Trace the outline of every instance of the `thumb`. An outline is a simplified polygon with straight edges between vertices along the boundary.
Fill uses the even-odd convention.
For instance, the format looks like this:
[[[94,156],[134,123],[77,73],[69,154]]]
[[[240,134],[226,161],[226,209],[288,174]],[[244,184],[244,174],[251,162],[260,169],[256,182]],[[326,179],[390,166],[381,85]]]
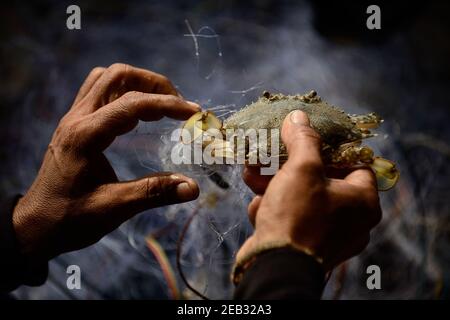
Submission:
[[[103,191],[97,197],[97,204],[100,211],[106,214],[117,214],[119,219],[124,221],[130,218],[136,214],[145,210],[166,205],[185,202],[193,200],[197,198],[199,194],[199,189],[197,183],[192,179],[180,174],[174,174],[170,173],[160,173],[135,180],[109,184],[102,187]]]
[[[297,171],[301,168],[307,168],[314,171],[324,172],[321,156],[321,141],[320,136],[311,126],[307,114],[299,110],[295,110],[288,115],[284,120],[281,135],[288,152],[288,160],[285,165]]]

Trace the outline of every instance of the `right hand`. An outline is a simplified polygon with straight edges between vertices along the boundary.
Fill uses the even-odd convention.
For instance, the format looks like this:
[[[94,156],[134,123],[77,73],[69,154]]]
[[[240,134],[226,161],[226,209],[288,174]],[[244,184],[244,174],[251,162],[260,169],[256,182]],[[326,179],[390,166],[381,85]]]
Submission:
[[[300,111],[294,111],[283,120],[282,139],[288,149],[289,157],[287,161],[273,178],[257,176],[251,168],[247,168],[243,178],[249,186],[259,194],[252,201],[249,206],[249,217],[255,228],[254,234],[248,238],[237,254],[238,261],[269,244],[284,242],[307,249],[323,260],[324,269],[329,270],[345,260],[361,252],[369,242],[371,229],[380,222],[382,215],[380,207],[375,177],[370,169],[364,168],[353,170],[342,179],[327,178],[320,154],[321,148],[320,136],[310,127],[307,115]]]

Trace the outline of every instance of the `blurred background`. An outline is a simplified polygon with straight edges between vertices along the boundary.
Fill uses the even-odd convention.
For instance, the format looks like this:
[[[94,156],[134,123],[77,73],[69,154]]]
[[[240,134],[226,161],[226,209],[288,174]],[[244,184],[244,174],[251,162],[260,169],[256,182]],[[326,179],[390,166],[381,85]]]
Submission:
[[[405,1],[309,1],[305,0],[201,1],[63,1],[4,2],[0,6],[0,137],[0,191],[4,194],[24,193],[35,177],[52,133],[61,117],[67,112],[81,83],[92,68],[122,62],[149,69],[167,75],[185,98],[199,103],[224,118],[257,98],[264,90],[293,94],[316,90],[323,99],[351,113],[377,112],[385,119],[378,136],[367,143],[379,154],[396,162],[402,176],[395,189],[381,194],[384,215],[382,223],[373,231],[370,246],[361,254],[335,269],[325,289],[324,299],[448,299],[450,295],[450,202],[449,198],[450,78],[450,2],[431,0],[414,3]],[[159,170],[180,171],[199,179],[202,194],[196,202],[143,212],[91,247],[57,257],[51,261],[49,279],[45,285],[37,288],[21,287],[13,293],[20,299],[150,299],[199,298],[186,288],[176,267],[176,252],[181,249],[180,264],[190,284],[209,298],[230,298],[233,290],[229,275],[236,251],[252,230],[246,218],[246,207],[253,194],[240,180],[240,167],[217,168],[230,188],[224,188],[207,170],[171,165],[168,156],[173,145],[169,133],[181,123],[165,119],[157,123],[142,123],[132,132],[117,139],[106,153],[120,179],[131,179]],[[82,290],[68,290],[66,268],[73,264],[80,266],[82,274]],[[366,268],[373,263],[381,267],[382,290],[368,290]],[[71,3],[81,7],[81,30],[68,30],[66,9]],[[381,9],[381,30],[368,30],[366,7],[377,3]],[[181,243],[180,234],[191,214],[195,214]]]

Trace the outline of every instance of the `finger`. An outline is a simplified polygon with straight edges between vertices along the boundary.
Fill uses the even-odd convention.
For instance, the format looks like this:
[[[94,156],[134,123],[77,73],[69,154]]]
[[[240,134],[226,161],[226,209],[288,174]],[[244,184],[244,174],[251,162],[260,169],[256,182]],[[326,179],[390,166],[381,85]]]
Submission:
[[[83,139],[79,144],[88,146],[90,145],[103,150],[113,141],[116,136],[123,134],[133,129],[137,124],[139,120],[146,121],[153,121],[158,120],[165,116],[172,118],[181,120],[189,118],[194,113],[199,111],[199,106],[194,103],[186,101],[178,97],[170,95],[150,94],[138,92],[129,92],[120,98],[108,105],[98,110],[86,118],[82,125],[84,134]]]
[[[119,223],[123,222],[136,214],[145,210],[171,204],[186,202],[196,199],[199,194],[199,189],[197,183],[193,180],[181,174],[162,173],[161,173],[136,180],[103,185],[93,196],[92,202],[96,204],[96,212],[105,215]]]
[[[264,194],[265,191],[269,183],[273,177],[274,176],[261,175],[260,172],[260,168],[258,167],[252,167],[246,166],[244,169],[242,176],[244,181],[255,194]]]
[[[353,171],[343,180],[351,186],[354,186],[357,190],[353,193],[358,196],[365,201],[366,206],[374,211],[379,211],[375,217],[376,225],[381,219],[381,211],[379,201],[379,196],[377,188],[377,183],[375,175],[369,167],[365,167]]]
[[[353,171],[348,175],[344,179],[348,184],[356,187],[358,189],[355,192],[361,199],[365,201],[365,205],[369,208],[372,215],[368,221],[370,226],[373,227],[378,224],[381,220],[382,216],[382,212],[380,207],[378,190],[377,189],[377,183],[375,175],[371,169],[367,167],[365,167]]]
[[[365,168],[360,168],[352,171],[343,179],[347,182],[354,185],[369,188],[374,188],[376,191],[377,185],[376,179],[375,175],[371,169],[367,167],[363,167]]]
[[[366,230],[368,231],[377,225],[382,220],[382,211],[380,205],[377,189],[372,186],[366,187],[347,183],[345,180],[332,180],[328,187],[330,198],[330,202],[337,208],[342,208],[339,218],[342,221],[347,221],[347,224],[351,224],[359,230]]]
[[[158,73],[124,64],[116,63],[107,68],[89,92],[86,98],[88,103],[84,104],[85,112],[90,113],[122,96],[125,93],[131,91],[138,91],[146,93],[166,94],[178,96],[178,92],[168,78]]]
[[[356,169],[352,168],[338,168],[327,166],[325,169],[326,176],[329,178],[336,179],[343,179],[347,176],[354,170]]]
[[[288,154],[288,159],[285,165],[287,168],[291,168],[295,171],[300,171],[304,174],[324,176],[324,170],[321,155],[321,144],[320,135],[315,130],[310,127],[310,123],[306,113],[299,110],[297,110],[290,113],[284,120],[282,130],[282,139],[287,148]]]
[[[368,169],[367,165],[362,164],[358,164],[351,167],[345,168],[338,168],[330,166],[326,166],[325,169],[326,175],[328,178],[335,179],[344,179],[354,171],[360,169]]]
[[[73,104],[74,106],[80,101],[84,98],[104,72],[106,69],[102,67],[97,67],[93,69],[92,69],[79,90]]]
[[[255,224],[257,212],[261,203],[262,197],[263,196],[258,195],[253,198],[248,207],[248,214],[250,222],[254,227],[255,225]]]

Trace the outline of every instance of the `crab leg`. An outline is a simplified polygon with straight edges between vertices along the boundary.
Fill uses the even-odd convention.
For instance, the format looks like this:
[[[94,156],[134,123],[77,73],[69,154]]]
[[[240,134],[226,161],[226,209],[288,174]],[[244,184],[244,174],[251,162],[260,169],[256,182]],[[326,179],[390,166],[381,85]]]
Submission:
[[[376,128],[380,125],[379,124],[383,122],[383,120],[380,116],[373,112],[368,114],[362,115],[351,115],[349,116],[351,120],[356,126],[357,127],[361,129],[371,129]]]
[[[342,146],[328,154],[330,160],[332,165],[338,167],[351,167],[361,163],[366,164],[371,168],[375,175],[377,180],[377,188],[381,191],[385,191],[394,187],[398,180],[400,173],[396,168],[394,162],[380,157],[374,157],[373,152],[368,146],[358,146],[358,143],[350,143]]]
[[[397,182],[399,178],[400,174],[396,167],[394,162],[380,157],[374,157],[373,162],[369,165],[376,175],[377,183],[378,190],[382,191],[386,191],[394,187]]]
[[[370,164],[373,159],[373,151],[366,146],[359,146],[360,141],[356,141],[358,142],[349,143],[341,145],[338,149],[332,150],[327,155],[332,166],[339,167],[345,167],[347,168],[356,165],[360,163]]]

